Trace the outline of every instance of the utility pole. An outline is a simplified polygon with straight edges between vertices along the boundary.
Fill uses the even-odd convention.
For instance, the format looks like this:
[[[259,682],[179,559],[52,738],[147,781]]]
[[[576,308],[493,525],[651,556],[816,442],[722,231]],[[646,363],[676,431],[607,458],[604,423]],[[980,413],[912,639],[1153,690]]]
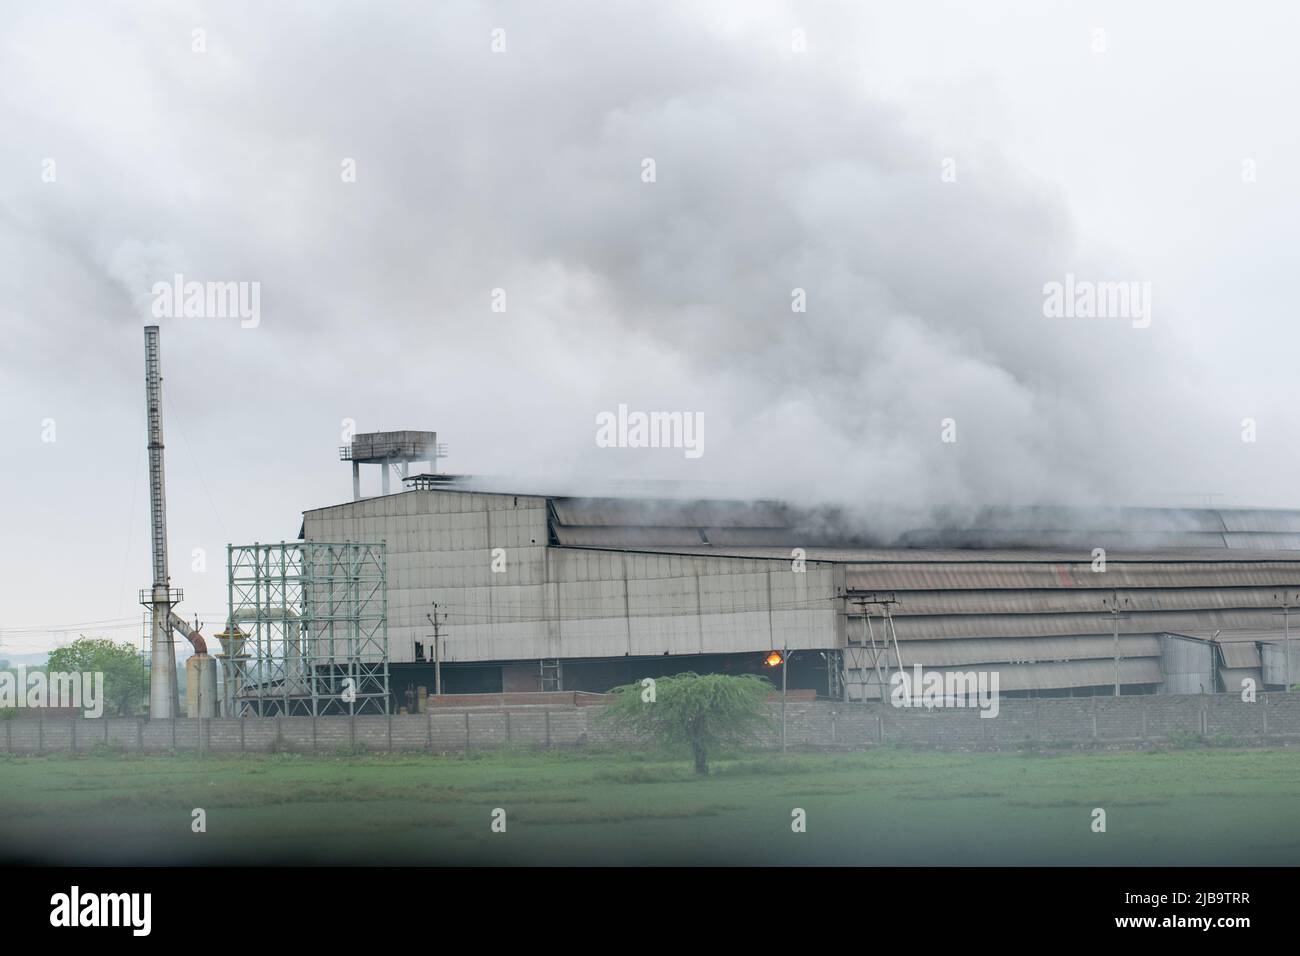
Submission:
[[[1286,692],[1291,693],[1291,598],[1290,594],[1283,593],[1282,600],[1282,624],[1284,647],[1284,653],[1288,658],[1283,670],[1287,683]]]
[[[786,708],[787,686],[787,675],[789,655],[788,650],[788,641],[784,643],[782,651],[782,695],[781,718],[781,745],[783,755],[786,751]]]
[[[1291,645],[1289,619],[1289,613],[1291,601],[1291,593],[1285,589],[1280,592],[1281,603],[1283,614],[1284,637],[1283,646],[1283,651],[1285,658],[1282,670],[1283,674],[1283,690],[1288,693],[1291,689],[1293,677],[1291,658]],[[1263,673],[1266,680],[1268,676],[1268,669],[1266,665]],[[1275,594],[1274,599],[1280,596]]]
[[[1114,685],[1114,697],[1121,697],[1120,669],[1120,653],[1118,619],[1117,593],[1113,590],[1112,595],[1112,609],[1111,609],[1113,629],[1115,678]]]
[[[441,696],[442,692],[441,675],[441,648],[440,625],[446,618],[445,609],[439,616],[440,605],[436,602],[432,602],[432,614],[427,613],[426,616],[433,628],[435,671],[435,695]]]
[[[204,665],[209,662],[201,660],[194,670],[197,683],[196,693],[198,728],[198,737],[197,748],[199,756],[203,756],[203,673]],[[194,628],[196,632],[201,628],[197,613],[194,622]]]
[[[1112,616],[1113,636],[1114,670],[1115,674],[1114,683],[1114,697],[1121,697],[1121,687],[1120,664],[1121,660],[1119,634],[1119,624],[1120,608],[1117,590],[1113,590],[1110,611]],[[1124,603],[1128,603],[1127,597]]]
[[[1283,671],[1284,677],[1284,691],[1289,692],[1292,685],[1291,647],[1289,623],[1290,592],[1283,590],[1282,595],[1282,606],[1284,618],[1284,651],[1285,659]]]

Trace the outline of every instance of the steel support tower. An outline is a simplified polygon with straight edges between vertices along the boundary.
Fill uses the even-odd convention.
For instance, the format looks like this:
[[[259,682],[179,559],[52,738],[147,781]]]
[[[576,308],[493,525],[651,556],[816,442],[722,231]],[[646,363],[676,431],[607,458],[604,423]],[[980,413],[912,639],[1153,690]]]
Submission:
[[[319,716],[341,714],[386,714],[390,711],[386,563],[384,544],[301,542],[228,546],[228,617],[226,631],[218,636],[224,643],[223,664],[231,716]]]

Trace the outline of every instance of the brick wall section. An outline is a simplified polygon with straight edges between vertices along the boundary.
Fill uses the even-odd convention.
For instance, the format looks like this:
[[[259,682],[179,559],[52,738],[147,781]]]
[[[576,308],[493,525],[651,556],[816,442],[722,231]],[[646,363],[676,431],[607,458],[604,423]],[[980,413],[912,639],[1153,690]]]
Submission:
[[[786,702],[786,733],[790,746],[860,750],[883,744],[910,745],[959,750],[1010,749],[1031,744],[1134,746],[1185,735],[1245,745],[1300,743],[1300,694],[1263,694],[1252,704],[1226,694],[1114,698],[1002,700],[997,718],[981,718],[976,708],[905,709],[877,703],[855,704],[801,700]],[[557,705],[552,697],[543,704],[503,707],[433,708],[429,714],[383,716],[208,719],[200,727],[197,720],[153,721],[136,718],[57,718],[1,721],[0,754],[89,753],[105,747],[122,752],[163,753],[203,750],[210,753],[269,752],[449,752],[506,746],[547,747],[638,743],[629,734],[602,720],[603,708],[578,704]],[[759,736],[760,746],[778,747],[780,704],[773,702],[773,728]]]
[[[1262,716],[1267,722],[1267,738],[1271,741],[1276,738],[1297,733],[1297,728],[1300,728],[1300,693],[1272,695],[1268,700],[1268,707]]]
[[[1040,705],[1037,709],[1037,739],[1049,742],[1070,742],[1093,738],[1093,710],[1092,699],[1070,699],[1048,700],[1039,699],[1033,702]]]
[[[1262,737],[1264,732],[1263,717],[1266,708],[1258,707],[1253,708],[1233,706],[1227,702],[1233,698],[1217,695],[1207,701],[1205,734],[1212,738],[1223,736],[1234,739]]]

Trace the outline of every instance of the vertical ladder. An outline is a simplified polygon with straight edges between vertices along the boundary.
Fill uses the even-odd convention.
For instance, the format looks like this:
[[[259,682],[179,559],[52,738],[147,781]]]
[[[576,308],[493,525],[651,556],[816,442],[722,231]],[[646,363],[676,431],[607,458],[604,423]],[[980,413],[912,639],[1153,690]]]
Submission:
[[[544,692],[562,690],[562,666],[559,659],[541,659],[539,663],[539,677],[540,689]]]
[[[150,492],[152,557],[155,589],[169,586],[167,559],[165,485],[163,458],[164,450],[163,444],[161,378],[158,327],[148,327],[145,332],[147,421]]]

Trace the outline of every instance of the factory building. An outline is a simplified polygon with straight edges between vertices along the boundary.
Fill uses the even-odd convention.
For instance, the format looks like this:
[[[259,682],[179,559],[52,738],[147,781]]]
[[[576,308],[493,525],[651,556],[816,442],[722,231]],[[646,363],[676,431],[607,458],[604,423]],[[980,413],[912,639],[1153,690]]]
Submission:
[[[436,669],[444,692],[602,691],[631,680],[686,670],[770,674],[773,651],[787,658],[789,685],[848,700],[878,698],[891,670],[997,671],[1003,695],[1083,695],[1150,693],[1236,691],[1247,677],[1261,690],[1300,680],[1300,653],[1287,660],[1290,608],[1300,600],[1300,512],[1220,509],[1083,511],[1062,509],[989,509],[954,521],[926,516],[883,548],[830,513],[777,502],[631,496],[588,498],[502,492],[467,479],[427,474],[406,480],[407,490],[306,511],[301,534],[306,542],[383,542],[387,557],[388,642],[395,704],[407,687],[434,689]]]

